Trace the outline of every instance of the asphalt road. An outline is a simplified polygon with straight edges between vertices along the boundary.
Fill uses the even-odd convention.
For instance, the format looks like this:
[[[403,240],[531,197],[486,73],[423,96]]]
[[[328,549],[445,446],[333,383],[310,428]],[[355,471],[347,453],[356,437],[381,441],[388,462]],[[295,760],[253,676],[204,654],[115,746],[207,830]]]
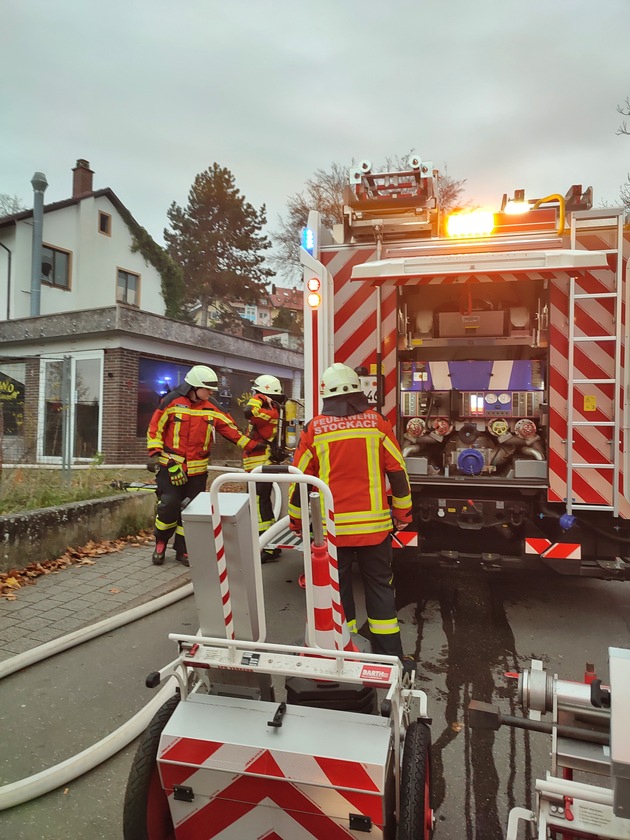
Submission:
[[[548,769],[548,736],[503,729],[496,734],[471,730],[464,725],[464,712],[471,698],[499,702],[505,712],[514,711],[514,684],[503,673],[527,666],[532,657],[543,659],[548,669],[567,679],[581,679],[586,661],[593,662],[604,682],[608,678],[607,653],[608,646],[630,647],[630,585],[553,577],[465,575],[460,573],[421,573],[416,567],[399,568],[397,576],[404,648],[420,661],[420,685],[427,691],[432,718],[434,789],[437,817],[436,840],[497,840],[503,838],[509,807],[532,804],[533,781]],[[189,598],[156,614],[5,679],[1,685],[0,722],[0,785],[26,777],[94,743],[137,711],[152,695],[144,686],[145,674],[174,658],[174,645],[166,639],[169,632],[195,632],[198,623],[193,599]],[[0,814],[0,837],[15,840],[120,840],[122,808],[126,781],[135,748],[135,743],[87,775],[50,794]],[[296,585],[300,557],[295,554],[263,569],[268,588],[269,640],[295,641],[302,629],[301,591]]]

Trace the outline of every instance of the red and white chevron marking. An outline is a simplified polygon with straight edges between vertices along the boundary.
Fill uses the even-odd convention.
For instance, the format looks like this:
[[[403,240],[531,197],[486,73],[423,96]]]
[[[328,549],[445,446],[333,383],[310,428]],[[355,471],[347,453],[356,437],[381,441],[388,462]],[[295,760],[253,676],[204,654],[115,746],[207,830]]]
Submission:
[[[321,258],[334,278],[334,361],[340,361],[353,368],[364,365],[368,370],[376,364],[376,289],[370,283],[351,281],[351,273],[354,266],[374,259],[376,251],[372,248],[359,247],[323,252]],[[383,413],[395,424],[397,375],[396,368],[396,288],[392,285],[383,288],[381,309],[382,317],[382,363],[384,378],[384,398]]]
[[[288,840],[319,838],[346,838],[356,836],[347,827],[347,815],[352,812],[370,816],[373,822],[372,836],[382,839],[384,781],[382,768],[370,768],[364,764],[229,744],[163,736],[158,757],[163,787],[168,793],[177,840],[194,840],[214,838],[240,840],[245,837],[276,837]],[[185,785],[193,788],[196,796],[191,803],[175,800],[171,792],[174,785]]]
[[[418,532],[408,531],[404,530],[402,531],[395,531],[392,535],[392,547],[396,548],[417,547],[419,535]]]
[[[549,425],[549,501],[565,501],[567,494],[567,450],[568,348],[569,282],[560,276],[550,283]],[[573,463],[612,465],[613,445],[619,445],[624,453],[623,431],[621,442],[611,444],[611,427],[597,426],[597,422],[610,422],[614,420],[614,386],[603,384],[577,384],[573,392],[573,421],[587,421],[594,426],[573,426]],[[614,342],[592,342],[576,342],[574,346],[574,378],[593,379],[615,378]],[[613,501],[613,469],[573,468],[572,499],[579,504],[610,506]],[[575,300],[575,336],[601,336],[614,335],[614,299]],[[612,270],[579,272],[576,284],[576,293],[602,294],[614,289],[615,278]],[[598,250],[613,248],[612,231],[604,231],[596,235],[589,233],[581,236],[577,246]],[[624,496],[624,463],[622,458],[619,481],[620,516],[630,518],[630,504]],[[624,257],[624,277],[622,293],[625,297],[625,264],[628,257]],[[625,364],[625,349],[622,345],[622,370]],[[630,251],[630,242],[626,238],[624,251]],[[623,407],[624,399],[622,387],[621,402]],[[624,306],[623,313],[624,325],[626,316]]]
[[[525,538],[525,553],[537,555],[547,559],[581,559],[581,544],[577,543],[555,543],[543,538]]]

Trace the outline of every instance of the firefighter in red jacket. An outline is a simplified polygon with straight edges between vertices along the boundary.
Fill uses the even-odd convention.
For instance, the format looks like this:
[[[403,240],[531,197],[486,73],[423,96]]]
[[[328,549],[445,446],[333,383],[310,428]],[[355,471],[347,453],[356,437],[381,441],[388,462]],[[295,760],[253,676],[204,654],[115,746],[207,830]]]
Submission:
[[[197,365],[191,368],[180,385],[163,397],[150,422],[147,434],[148,467],[152,472],[157,469],[156,484],[159,499],[155,523],[155,548],[151,560],[156,566],[164,563],[166,547],[171,536],[175,534],[174,546],[177,561],[189,566],[181,517],[181,505],[185,498],[191,499],[205,490],[213,429],[248,453],[260,448],[260,443],[251,440],[239,431],[230,415],[221,410],[211,398],[211,393],[218,389],[218,377],[211,367]]]
[[[334,501],[334,516],[337,539],[341,599],[349,629],[357,633],[356,613],[352,589],[352,563],[358,562],[364,585],[368,621],[374,653],[403,656],[393,588],[391,532],[394,528],[403,528],[411,522],[411,499],[409,482],[401,450],[389,421],[369,406],[366,396],[362,393],[358,376],[350,367],[336,363],[324,371],[322,379],[323,410],[304,427],[292,464],[306,474],[318,476],[329,485]],[[289,506],[292,529],[301,533],[300,510],[294,491]],[[391,510],[387,499],[386,480],[391,488]]]
[[[282,459],[281,444],[278,440],[278,430],[281,407],[286,400],[280,380],[273,375],[260,375],[252,383],[252,394],[243,412],[248,422],[246,434],[250,439],[264,443],[264,450],[244,456],[243,461],[244,470],[250,472],[256,467],[278,462]],[[264,533],[274,522],[273,508],[271,499],[272,485],[268,483],[256,484],[258,508],[258,520],[259,534]],[[280,556],[281,552],[280,548],[270,549],[264,548],[261,553],[261,561],[264,563]]]

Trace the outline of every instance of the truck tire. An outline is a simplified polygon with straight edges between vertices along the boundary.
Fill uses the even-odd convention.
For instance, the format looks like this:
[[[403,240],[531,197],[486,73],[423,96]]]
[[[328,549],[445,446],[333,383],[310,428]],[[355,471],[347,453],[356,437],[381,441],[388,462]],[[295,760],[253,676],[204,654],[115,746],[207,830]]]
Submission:
[[[125,794],[123,818],[123,840],[175,840],[175,834],[169,808],[167,796],[162,788],[158,772],[157,755],[160,736],[163,730],[179,702],[179,696],[175,696],[170,699],[158,710],[140,739],[130,770]]]
[[[429,726],[419,721],[413,721],[406,731],[404,742],[401,778],[400,801],[400,814],[398,822],[397,840],[430,840],[433,834],[433,811],[431,805],[431,742]]]

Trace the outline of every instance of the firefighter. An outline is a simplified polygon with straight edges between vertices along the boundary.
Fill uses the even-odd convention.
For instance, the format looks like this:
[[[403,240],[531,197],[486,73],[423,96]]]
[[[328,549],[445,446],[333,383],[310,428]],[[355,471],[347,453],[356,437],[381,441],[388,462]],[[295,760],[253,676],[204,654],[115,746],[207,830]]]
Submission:
[[[280,463],[285,458],[281,440],[277,440],[281,408],[286,399],[280,380],[271,375],[259,375],[252,383],[252,394],[244,410],[248,425],[245,433],[250,439],[264,443],[264,450],[247,455],[243,459],[244,470],[250,472],[256,467],[274,463]],[[271,499],[272,487],[270,483],[256,484],[259,535],[265,532],[274,522],[273,508]],[[261,551],[261,562],[277,559],[281,553],[281,548],[272,549],[266,548]]]
[[[187,373],[182,383],[163,398],[152,416],[147,433],[148,469],[157,472],[156,479],[158,502],[155,524],[155,549],[152,556],[153,565],[164,564],[166,547],[171,536],[175,534],[174,546],[177,560],[187,567],[189,563],[181,517],[181,509],[184,499],[192,500],[196,495],[205,490],[213,429],[248,453],[261,448],[261,444],[240,433],[230,415],[220,409],[210,395],[218,390],[218,377],[211,368],[203,365],[195,365]]]
[[[364,586],[369,629],[374,653],[403,656],[393,588],[391,531],[408,526],[411,521],[411,499],[409,482],[401,451],[390,422],[370,407],[361,389],[358,374],[342,363],[335,363],[324,371],[322,379],[323,410],[304,427],[292,464],[306,474],[318,476],[329,485],[333,497],[341,599],[349,629],[357,633],[356,612],[352,589],[352,563],[358,562]],[[289,511],[292,530],[301,533],[300,510],[296,486],[290,497]],[[391,510],[387,500],[386,479],[391,487]]]

